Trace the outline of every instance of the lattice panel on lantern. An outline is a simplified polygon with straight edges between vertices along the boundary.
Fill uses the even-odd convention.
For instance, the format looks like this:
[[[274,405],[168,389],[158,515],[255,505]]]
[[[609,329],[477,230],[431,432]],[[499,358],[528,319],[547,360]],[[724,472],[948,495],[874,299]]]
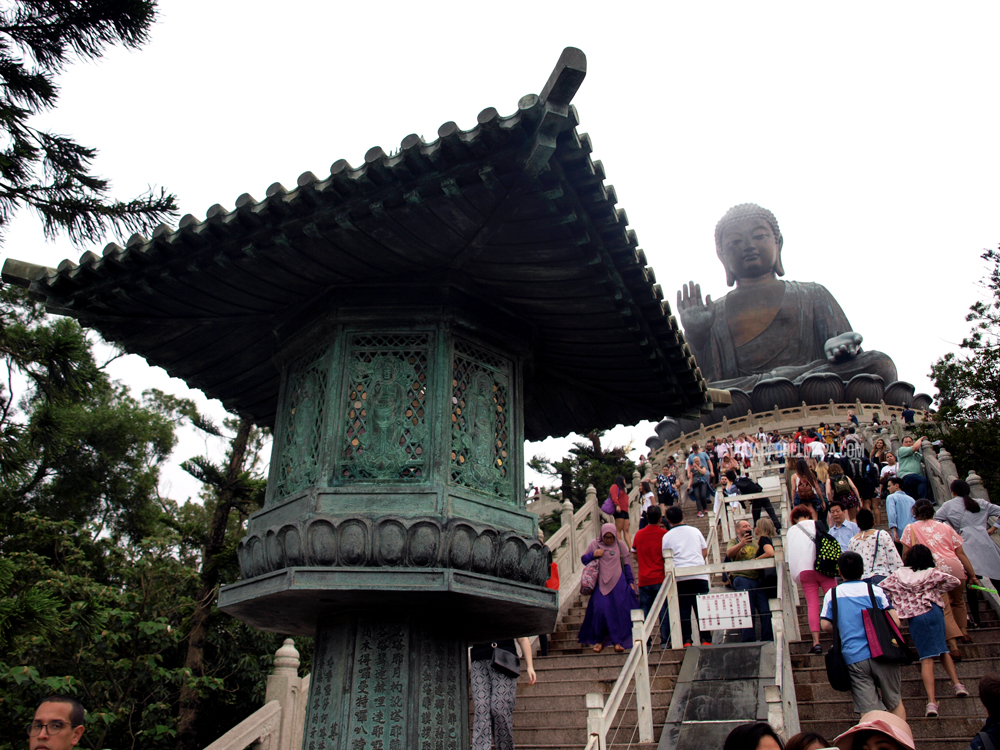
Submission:
[[[347,398],[345,438],[340,475],[343,480],[419,480],[424,477],[427,428],[425,413],[427,394],[427,362],[429,339],[427,334],[353,335],[347,361]]]
[[[510,473],[508,463],[511,420],[509,396],[510,361],[457,339],[453,356],[451,482],[502,497],[509,496]]]
[[[281,435],[281,450],[274,498],[280,498],[290,495],[319,481],[322,436],[324,428],[328,382],[328,368],[324,356],[304,358],[290,368],[286,389],[286,414]]]

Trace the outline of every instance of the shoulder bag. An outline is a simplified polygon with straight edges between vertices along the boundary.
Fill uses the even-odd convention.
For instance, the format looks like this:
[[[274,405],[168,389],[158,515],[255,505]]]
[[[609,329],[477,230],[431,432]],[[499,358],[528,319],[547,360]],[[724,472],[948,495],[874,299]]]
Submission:
[[[879,662],[904,665],[912,664],[916,659],[914,653],[906,643],[895,622],[886,610],[879,608],[873,592],[872,583],[867,584],[872,606],[862,611],[862,616],[869,647],[873,659]]]
[[[491,663],[494,669],[513,678],[517,678],[520,674],[520,660],[516,655],[504,649],[498,648],[497,643],[492,642],[493,652]]]
[[[599,562],[597,558],[586,565],[582,573],[581,578],[580,590],[583,595],[588,596],[594,593],[598,580],[598,568]]]
[[[831,590],[832,603],[833,627],[835,635],[835,641],[825,656],[826,670],[831,687],[840,692],[847,692],[851,690],[851,678],[841,650],[841,639],[838,626],[838,617],[836,587]]]

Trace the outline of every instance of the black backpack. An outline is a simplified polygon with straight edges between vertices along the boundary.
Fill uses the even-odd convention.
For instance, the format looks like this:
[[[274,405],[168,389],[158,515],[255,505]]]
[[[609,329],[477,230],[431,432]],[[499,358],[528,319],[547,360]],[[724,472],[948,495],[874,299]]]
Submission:
[[[830,577],[836,577],[839,573],[838,563],[842,552],[839,542],[830,535],[821,521],[817,521],[815,541],[816,545],[816,557],[814,569],[823,575]]]
[[[763,492],[763,488],[748,477],[741,477],[736,480],[735,485],[741,494],[754,494]]]

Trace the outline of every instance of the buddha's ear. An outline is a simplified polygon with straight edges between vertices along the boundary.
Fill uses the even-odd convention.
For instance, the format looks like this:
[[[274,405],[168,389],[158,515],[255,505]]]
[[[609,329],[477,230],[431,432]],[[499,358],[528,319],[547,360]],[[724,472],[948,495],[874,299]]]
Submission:
[[[730,268],[726,267],[726,281],[728,287],[733,287],[736,282],[736,278],[729,269]],[[780,260],[779,263],[780,266]]]
[[[779,249],[775,265],[775,273],[780,277],[786,275],[782,264],[781,257],[781,252],[780,247]]]

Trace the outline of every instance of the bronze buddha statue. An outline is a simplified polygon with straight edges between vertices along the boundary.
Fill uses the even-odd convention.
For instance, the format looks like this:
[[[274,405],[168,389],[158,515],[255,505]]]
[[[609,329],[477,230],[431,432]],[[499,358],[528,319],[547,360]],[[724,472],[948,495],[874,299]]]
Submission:
[[[784,270],[781,259],[783,239],[773,213],[752,203],[732,207],[715,227],[716,252],[726,269],[727,285],[737,287],[717,302],[701,295],[700,286],[691,281],[678,292],[677,306],[686,337],[706,379],[716,388],[738,388],[748,392],[761,380],[786,377],[796,383],[815,373],[834,373],[846,382],[859,373],[877,374],[888,384],[896,380],[896,367],[890,358],[882,352],[861,350],[862,335],[854,331],[837,301],[823,285],[807,282],[783,281]]]

